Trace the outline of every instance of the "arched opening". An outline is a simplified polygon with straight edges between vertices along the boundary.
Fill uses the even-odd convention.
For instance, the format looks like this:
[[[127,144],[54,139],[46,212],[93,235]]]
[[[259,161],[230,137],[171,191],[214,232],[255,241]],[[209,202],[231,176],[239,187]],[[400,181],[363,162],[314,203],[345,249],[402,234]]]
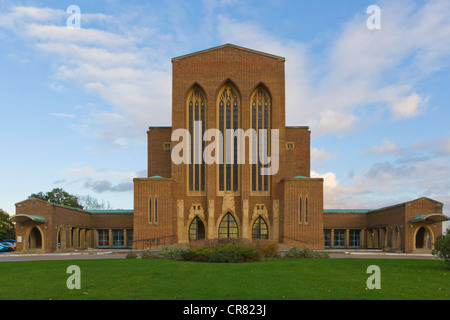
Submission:
[[[222,220],[219,226],[219,234],[218,232],[219,239],[237,239],[239,234],[238,226],[236,221],[232,215],[230,214],[232,213],[227,213]]]
[[[255,221],[252,228],[252,238],[255,239],[268,239],[269,237],[268,227],[267,224],[264,219],[260,216]]]
[[[57,250],[65,250],[66,248],[66,236],[64,228],[61,226],[58,231],[57,240]]]
[[[31,249],[42,249],[42,235],[40,231],[37,227],[34,227],[30,232],[28,239],[28,248]]]
[[[431,243],[432,241],[430,233],[427,231],[425,227],[420,227],[416,234],[415,243],[416,250],[417,249],[430,249],[431,247]]]
[[[193,219],[189,228],[189,241],[193,241],[206,239],[205,238],[205,227],[201,219],[198,216]]]

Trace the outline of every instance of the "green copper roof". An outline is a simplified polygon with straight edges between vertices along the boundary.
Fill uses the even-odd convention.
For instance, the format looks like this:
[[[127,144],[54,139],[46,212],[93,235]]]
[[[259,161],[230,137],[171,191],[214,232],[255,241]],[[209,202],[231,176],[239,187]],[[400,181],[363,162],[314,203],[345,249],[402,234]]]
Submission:
[[[436,213],[432,214],[422,215],[419,215],[409,220],[412,222],[416,222],[423,221],[427,219],[429,219],[434,222],[439,222],[446,221],[450,220],[448,217],[442,214]]]
[[[367,209],[324,209],[324,213],[367,213],[373,210]]]
[[[150,179],[165,179],[163,177],[159,176],[152,176],[154,177],[150,177]]]
[[[15,222],[20,221],[24,221],[27,219],[31,219],[32,221],[39,222],[43,222],[41,223],[47,222],[47,219],[37,215],[18,214],[12,217],[11,220]]]
[[[297,177],[293,177],[293,179],[311,179],[309,177],[301,176],[295,176]]]
[[[88,212],[93,213],[134,213],[134,210],[116,209],[118,210],[88,210]]]

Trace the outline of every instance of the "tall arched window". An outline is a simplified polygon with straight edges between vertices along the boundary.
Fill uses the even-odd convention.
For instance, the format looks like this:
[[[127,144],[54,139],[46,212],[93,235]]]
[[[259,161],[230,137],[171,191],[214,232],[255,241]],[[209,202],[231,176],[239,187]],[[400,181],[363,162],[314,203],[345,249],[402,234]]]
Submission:
[[[223,159],[223,164],[219,164],[218,181],[219,191],[230,191],[237,192],[239,189],[239,180],[238,149],[238,144],[237,137],[227,137],[226,130],[231,129],[235,130],[239,129],[240,123],[239,111],[240,105],[239,97],[236,89],[231,84],[226,84],[219,93],[218,102],[218,126],[223,138],[223,146],[224,146],[222,155]],[[231,145],[229,139],[234,139],[233,148],[233,160],[230,159],[227,164],[227,145]]]
[[[253,147],[257,151],[256,155],[257,163],[252,164],[251,175],[252,191],[258,192],[269,192],[269,176],[261,175],[261,168],[268,166],[261,163],[260,155],[262,151],[267,157],[270,153],[270,111],[271,105],[269,96],[266,90],[262,87],[258,87],[254,92],[251,99],[251,117],[252,127],[256,132],[258,139],[258,145]],[[259,139],[263,138],[260,131],[266,129],[267,135],[266,140],[262,145],[263,150],[260,150],[260,146]]]
[[[268,227],[264,219],[260,216],[255,221],[252,228],[252,238],[255,239],[268,239]]]
[[[306,197],[305,202],[305,222],[307,225],[309,217],[309,215],[308,217],[309,213],[308,198],[309,197]]]
[[[205,191],[205,164],[203,160],[203,152],[205,148],[205,142],[202,142],[205,129],[205,124],[206,102],[205,96],[201,90],[197,87],[194,87],[189,93],[187,101],[187,108],[188,126],[191,139],[191,156],[188,175],[189,184],[188,184],[190,192],[198,191],[202,192]]]
[[[302,217],[303,213],[302,209],[303,209],[302,197],[300,195],[299,202],[299,222],[300,224],[304,222],[303,221]]]
[[[151,223],[152,223],[152,199],[150,195],[148,203],[148,222]]]
[[[219,239],[237,239],[239,234],[238,227],[237,223],[233,216],[229,213],[227,213],[222,220],[219,226],[219,234],[218,232]]]
[[[157,223],[158,221],[158,200],[155,196],[155,202],[154,207],[155,205],[154,212],[154,222]]]

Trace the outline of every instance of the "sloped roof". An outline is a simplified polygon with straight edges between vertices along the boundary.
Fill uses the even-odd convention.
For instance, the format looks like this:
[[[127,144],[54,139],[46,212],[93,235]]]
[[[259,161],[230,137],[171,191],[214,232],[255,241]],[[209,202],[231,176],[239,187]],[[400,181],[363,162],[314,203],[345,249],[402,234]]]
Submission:
[[[172,61],[178,61],[189,57],[214,51],[219,50],[226,48],[231,48],[244,51],[255,54],[264,56],[275,59],[281,61],[285,61],[285,58],[283,57],[278,56],[251,49],[246,48],[231,44],[225,44],[223,45],[211,48],[188,54],[173,58]]]

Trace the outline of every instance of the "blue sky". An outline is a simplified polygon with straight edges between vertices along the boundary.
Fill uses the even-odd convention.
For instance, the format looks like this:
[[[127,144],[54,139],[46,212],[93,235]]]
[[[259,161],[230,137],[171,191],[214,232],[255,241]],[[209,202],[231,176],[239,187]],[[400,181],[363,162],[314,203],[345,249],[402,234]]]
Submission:
[[[325,178],[325,208],[376,208],[426,196],[444,203],[445,213],[449,216],[450,192],[450,85],[450,1],[440,1],[247,1],[225,0],[181,1],[12,1],[0,0],[0,108],[1,112],[0,143],[2,154],[0,165],[0,207],[13,214],[15,204],[33,193],[59,187],[78,195],[90,195],[109,202],[115,208],[133,208],[133,177],[146,176],[146,131],[149,126],[171,125],[171,58],[228,43],[286,57],[286,99],[287,125],[309,125],[312,132],[312,176]],[[381,30],[367,29],[367,8],[374,4],[381,8]],[[66,25],[69,15],[65,10],[74,3],[81,9],[81,29],[69,29]]]

